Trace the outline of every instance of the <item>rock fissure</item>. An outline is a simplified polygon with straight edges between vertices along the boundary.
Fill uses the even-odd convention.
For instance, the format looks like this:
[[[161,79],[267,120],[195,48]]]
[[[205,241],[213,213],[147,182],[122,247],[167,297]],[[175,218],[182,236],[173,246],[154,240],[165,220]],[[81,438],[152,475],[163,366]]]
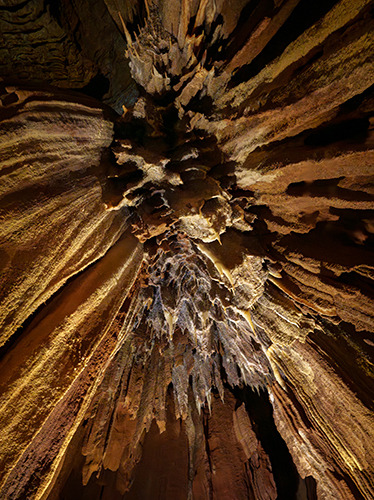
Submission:
[[[369,499],[374,496],[373,415],[374,376],[373,363],[374,192],[373,141],[373,22],[371,0],[311,2],[301,0],[231,1],[216,0],[72,1],[16,0],[0,7],[0,344],[0,497],[8,500],[31,499],[66,500],[169,500],[262,500]]]

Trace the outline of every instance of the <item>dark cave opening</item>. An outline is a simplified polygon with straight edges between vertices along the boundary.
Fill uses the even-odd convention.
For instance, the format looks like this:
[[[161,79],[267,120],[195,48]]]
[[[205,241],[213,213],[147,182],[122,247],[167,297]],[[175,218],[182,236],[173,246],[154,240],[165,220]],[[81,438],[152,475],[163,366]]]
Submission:
[[[245,386],[241,388],[237,387],[231,389],[238,402],[244,402],[246,409],[251,420],[253,422],[255,431],[259,439],[270,459],[273,473],[278,493],[277,500],[302,500],[298,494],[299,485],[302,480],[299,475],[287,446],[276,427],[273,416],[273,411],[267,391],[261,390],[257,392],[249,387]],[[313,500],[313,492],[315,488],[312,477],[308,482],[310,491],[304,500]]]
[[[99,72],[90,80],[88,84],[81,88],[74,89],[77,91],[82,93],[86,95],[97,99],[101,101],[106,93],[108,92],[110,87],[110,83],[109,79]]]

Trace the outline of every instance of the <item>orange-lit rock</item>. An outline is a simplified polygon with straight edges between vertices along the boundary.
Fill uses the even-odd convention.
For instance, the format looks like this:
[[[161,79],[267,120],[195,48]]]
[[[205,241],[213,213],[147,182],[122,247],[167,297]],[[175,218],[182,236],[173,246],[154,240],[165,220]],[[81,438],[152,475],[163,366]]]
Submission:
[[[98,2],[16,0],[0,7],[0,31],[2,35],[0,82],[0,424],[0,497],[6,499],[160,500],[260,500],[371,499],[374,495],[373,387],[374,275],[373,33],[372,4],[369,0],[226,2],[221,0]]]

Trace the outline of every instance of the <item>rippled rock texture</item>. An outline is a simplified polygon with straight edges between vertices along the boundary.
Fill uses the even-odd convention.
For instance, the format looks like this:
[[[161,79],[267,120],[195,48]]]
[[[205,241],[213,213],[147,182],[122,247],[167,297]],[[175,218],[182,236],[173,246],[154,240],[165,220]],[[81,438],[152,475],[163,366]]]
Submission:
[[[170,500],[260,500],[370,499],[374,497],[374,429],[373,406],[374,292],[373,39],[373,4],[367,0],[275,0],[79,1],[5,0],[0,6],[0,235],[0,426],[0,497],[5,499]]]

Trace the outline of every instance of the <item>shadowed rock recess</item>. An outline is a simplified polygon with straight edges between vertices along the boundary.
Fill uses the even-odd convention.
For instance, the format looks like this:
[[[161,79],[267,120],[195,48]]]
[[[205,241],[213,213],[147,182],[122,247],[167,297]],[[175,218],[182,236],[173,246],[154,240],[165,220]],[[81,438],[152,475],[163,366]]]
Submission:
[[[0,498],[7,500],[345,500],[374,498],[374,290],[374,95],[374,4],[366,0],[0,0]]]

